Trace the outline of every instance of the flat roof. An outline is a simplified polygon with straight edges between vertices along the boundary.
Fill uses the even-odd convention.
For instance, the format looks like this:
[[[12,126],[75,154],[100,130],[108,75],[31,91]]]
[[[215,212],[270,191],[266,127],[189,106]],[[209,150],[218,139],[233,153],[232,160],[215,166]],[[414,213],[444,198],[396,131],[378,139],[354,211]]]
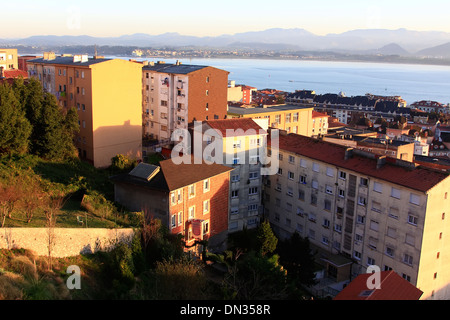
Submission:
[[[173,74],[187,74],[206,68],[210,67],[209,66],[197,65],[177,64],[173,64],[157,63],[153,65],[144,65],[143,70],[153,71],[157,72]]]
[[[86,62],[75,62],[73,61],[74,57],[72,56],[65,57],[60,56],[56,56],[55,59],[47,60],[49,59],[44,59],[43,57],[35,59],[28,60],[28,63],[48,64],[51,65],[66,65],[85,66],[89,66],[95,64],[101,63],[107,61],[113,60],[114,59],[104,58],[99,58],[95,59],[90,57],[89,58]]]
[[[313,109],[313,107],[309,107],[294,105],[276,105],[274,106],[269,106],[265,108],[262,107],[246,108],[230,106],[229,105],[228,112],[230,114],[247,115],[251,114],[266,113],[274,112],[295,110],[306,109]]]

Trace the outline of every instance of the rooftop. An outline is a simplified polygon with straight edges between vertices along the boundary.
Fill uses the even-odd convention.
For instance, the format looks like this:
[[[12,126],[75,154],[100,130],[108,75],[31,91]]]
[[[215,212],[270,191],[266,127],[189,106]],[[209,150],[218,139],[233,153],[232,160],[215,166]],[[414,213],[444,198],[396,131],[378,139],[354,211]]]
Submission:
[[[121,174],[111,177],[112,182],[120,182],[134,185],[150,189],[168,192],[172,191],[215,176],[233,170],[233,168],[217,164],[208,164],[203,162],[202,164],[176,164],[170,159],[159,162],[159,166],[154,166],[142,163],[141,163],[129,173]]]
[[[87,61],[83,62],[74,62],[74,57],[72,56],[57,56],[53,59],[44,59],[43,57],[35,59],[28,60],[28,63],[46,64],[53,65],[69,65],[84,66],[88,66],[100,63],[111,60],[113,59],[103,58],[89,58]]]
[[[368,289],[367,282],[371,276],[376,276],[373,274],[362,274],[357,277],[334,298],[334,300],[419,300],[423,293],[423,292],[410,283],[395,272],[391,270],[392,271],[384,271],[379,273],[380,281],[380,289]]]
[[[227,133],[227,130],[237,131],[238,129],[242,129],[245,135],[249,134],[252,132],[247,130],[253,130],[259,134],[264,134],[267,132],[250,118],[236,118],[234,119],[217,120],[205,121],[206,124],[213,129],[217,130],[224,137],[230,136],[230,132]],[[235,136],[240,135],[239,133]]]
[[[142,70],[152,71],[171,74],[187,74],[206,68],[208,68],[208,66],[197,65],[177,64],[173,64],[157,63],[153,65],[145,65]]]
[[[243,115],[248,115],[262,113],[266,113],[275,112],[295,110],[306,109],[310,109],[313,107],[307,107],[295,105],[273,105],[275,106],[270,106],[265,108],[261,107],[250,108],[246,108],[230,106],[228,110],[229,115],[230,114]]]
[[[284,135],[280,134],[279,145],[279,149],[300,155],[368,176],[393,183],[402,186],[425,193],[448,177],[448,174],[431,170],[420,166],[415,167],[414,163],[409,163],[395,159],[387,158],[383,166],[378,167],[377,155],[363,156],[363,153],[353,149],[352,155],[346,158],[347,147],[295,134]]]

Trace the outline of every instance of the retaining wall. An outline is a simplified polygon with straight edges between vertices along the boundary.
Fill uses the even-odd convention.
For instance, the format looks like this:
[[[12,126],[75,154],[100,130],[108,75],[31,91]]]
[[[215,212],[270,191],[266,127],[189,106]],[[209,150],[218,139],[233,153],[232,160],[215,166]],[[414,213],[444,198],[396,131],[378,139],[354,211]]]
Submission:
[[[59,258],[74,256],[81,254],[92,253],[99,251],[106,251],[113,247],[119,241],[128,243],[132,240],[134,233],[134,229],[110,229],[84,228],[56,228],[52,229],[44,228],[0,228],[0,249],[17,249],[21,248],[31,250],[40,256],[49,256],[49,238],[53,239],[51,247],[52,247],[51,253],[52,257]]]

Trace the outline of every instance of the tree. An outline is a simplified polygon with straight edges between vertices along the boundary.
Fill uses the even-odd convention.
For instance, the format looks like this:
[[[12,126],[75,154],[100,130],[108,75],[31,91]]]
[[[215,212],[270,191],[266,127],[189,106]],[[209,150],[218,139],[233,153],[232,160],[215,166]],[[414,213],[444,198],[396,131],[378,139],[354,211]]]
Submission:
[[[269,222],[266,219],[259,227],[257,233],[257,237],[259,245],[259,250],[262,256],[269,254],[275,251],[276,248],[278,243],[278,239],[277,238],[273,232]]]
[[[18,154],[22,154],[28,151],[29,139],[32,127],[26,117],[24,112],[11,87],[9,84],[3,83],[5,84],[0,84],[0,153]]]
[[[316,284],[314,271],[315,265],[314,256],[311,251],[309,239],[307,238],[302,238],[297,232],[292,235],[290,239],[281,242],[277,251],[280,256],[280,262],[286,269],[290,279],[298,284],[309,286]]]

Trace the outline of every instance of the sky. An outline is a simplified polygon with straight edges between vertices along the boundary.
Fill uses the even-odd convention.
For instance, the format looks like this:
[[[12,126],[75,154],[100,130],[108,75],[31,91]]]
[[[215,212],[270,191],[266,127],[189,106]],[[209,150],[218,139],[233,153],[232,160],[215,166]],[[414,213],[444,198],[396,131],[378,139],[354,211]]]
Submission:
[[[119,36],[127,34],[142,33],[156,35],[168,32],[177,32],[184,35],[201,36],[213,36],[251,31],[260,31],[272,28],[303,28],[317,35],[343,32],[356,29],[397,29],[402,28],[418,31],[439,31],[450,32],[450,0],[340,0],[229,0],[225,1],[209,0],[179,0],[163,1],[143,0],[123,1],[111,0],[107,1],[93,0],[62,1],[58,0],[21,0],[2,3],[2,26],[9,26],[0,30],[0,38],[23,38],[35,35],[66,35]]]

